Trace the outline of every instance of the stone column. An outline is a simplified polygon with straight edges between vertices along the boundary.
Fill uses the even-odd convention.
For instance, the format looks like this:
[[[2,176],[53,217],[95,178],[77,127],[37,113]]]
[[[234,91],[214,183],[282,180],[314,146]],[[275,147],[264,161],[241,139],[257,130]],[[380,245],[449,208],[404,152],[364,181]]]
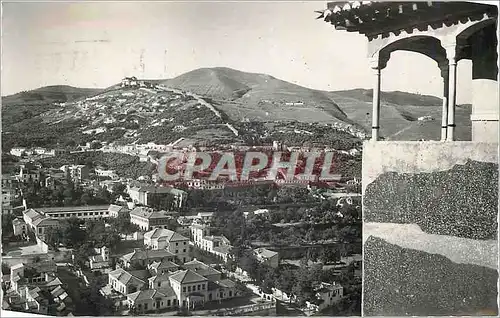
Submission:
[[[379,140],[380,118],[380,100],[381,78],[381,69],[378,57],[375,60],[371,61],[371,66],[373,73],[373,87],[372,110],[372,135],[371,140],[375,141]]]
[[[440,64],[441,74],[441,75],[443,79],[443,85],[442,108],[442,114],[441,135],[441,141],[446,141],[447,137],[448,114],[448,88],[449,90],[448,71],[449,73],[448,63],[444,63],[446,64]]]
[[[448,60],[449,75],[448,76],[448,117],[447,134],[446,141],[454,141],[455,135],[455,119],[456,97],[456,83],[457,71],[456,48],[456,44],[454,44],[446,47],[446,52]]]

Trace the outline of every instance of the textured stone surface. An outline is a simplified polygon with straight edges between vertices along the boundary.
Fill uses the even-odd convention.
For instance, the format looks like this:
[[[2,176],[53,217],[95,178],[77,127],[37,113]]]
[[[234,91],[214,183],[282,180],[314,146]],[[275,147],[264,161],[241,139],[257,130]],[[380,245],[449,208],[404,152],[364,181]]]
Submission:
[[[498,183],[498,165],[493,163],[473,161],[469,160],[463,165],[456,165],[449,170],[426,173],[401,173],[389,172],[382,174],[366,187],[363,199],[363,213],[365,222],[414,223],[420,226],[424,232],[435,234],[448,235],[476,239],[497,239]]]
[[[364,246],[364,281],[363,314],[368,316],[441,315],[497,315],[497,286],[498,274],[495,270],[475,265],[456,264],[441,255],[406,249],[390,244],[379,238],[369,237]]]

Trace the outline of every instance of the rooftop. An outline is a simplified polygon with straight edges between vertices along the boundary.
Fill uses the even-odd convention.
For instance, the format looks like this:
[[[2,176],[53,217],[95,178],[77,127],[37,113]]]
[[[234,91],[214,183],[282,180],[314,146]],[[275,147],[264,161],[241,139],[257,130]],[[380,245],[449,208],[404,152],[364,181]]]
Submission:
[[[137,250],[133,252],[123,255],[122,258],[123,259],[130,262],[130,261],[137,260],[143,260],[157,258],[169,257],[173,257],[176,256],[172,253],[166,250],[162,249],[158,250]]]
[[[409,2],[395,1],[336,1],[327,3],[327,10],[323,11],[319,17],[335,26],[336,29],[343,30],[350,32],[358,32],[365,35],[370,39],[392,32],[398,32],[409,27],[427,30],[428,25],[434,29],[442,27],[444,23],[454,23],[464,19],[481,19],[485,13],[492,16],[497,16],[496,6],[482,3],[466,2],[460,2],[428,1],[424,2],[416,1]]]
[[[180,283],[190,283],[206,281],[208,279],[190,270],[181,270],[171,275],[171,279],[172,279]]]
[[[144,234],[144,238],[151,239],[156,239],[160,238],[165,237],[168,242],[179,241],[187,241],[190,239],[186,237],[173,231],[166,229],[162,229],[156,228]]]
[[[108,210],[109,206],[110,205],[90,205],[89,206],[85,206],[63,207],[57,207],[37,208],[36,210],[42,213],[65,212],[96,211],[104,210]]]
[[[154,209],[147,207],[135,207],[130,213],[130,215],[134,215],[143,218],[147,219],[162,218],[169,218],[171,217],[171,213],[169,213],[163,210],[159,211],[155,211]]]
[[[263,258],[270,258],[278,255],[278,252],[273,251],[265,248],[258,248],[254,250],[257,255]]]
[[[145,279],[150,274],[146,271],[127,271],[121,268],[119,268],[109,273],[109,276],[113,277],[119,281],[124,284],[126,284],[132,281],[132,282],[137,283],[146,283]]]

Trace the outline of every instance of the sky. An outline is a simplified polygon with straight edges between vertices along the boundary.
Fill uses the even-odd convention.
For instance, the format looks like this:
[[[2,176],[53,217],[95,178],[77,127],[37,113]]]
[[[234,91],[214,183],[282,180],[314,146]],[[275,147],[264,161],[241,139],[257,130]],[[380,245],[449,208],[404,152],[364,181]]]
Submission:
[[[117,83],[125,76],[153,79],[171,78],[197,68],[223,66],[249,72],[263,73],[310,88],[326,90],[337,90],[372,87],[372,75],[367,57],[367,39],[359,34],[335,30],[333,26],[321,20],[316,20],[317,15],[314,11],[326,8],[326,1],[288,2],[204,2],[31,2],[3,2],[2,37],[2,96],[38,87],[61,84],[82,87],[107,87]],[[420,54],[407,52],[394,52],[382,75],[382,91],[400,91],[441,96],[443,89],[439,69],[434,61]],[[459,61],[457,103],[469,103],[471,98],[471,62]]]

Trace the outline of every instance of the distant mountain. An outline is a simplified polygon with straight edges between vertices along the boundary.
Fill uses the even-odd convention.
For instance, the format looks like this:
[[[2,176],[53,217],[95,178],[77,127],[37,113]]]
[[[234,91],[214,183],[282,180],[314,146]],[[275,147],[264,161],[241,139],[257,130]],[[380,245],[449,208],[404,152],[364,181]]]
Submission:
[[[355,124],[324,91],[314,90],[290,83],[265,74],[249,73],[223,67],[201,68],[181,75],[172,79],[162,81],[162,84],[209,97],[217,103],[219,108],[234,120],[240,120],[245,119],[259,121],[290,120],[298,120],[304,122],[342,122],[350,124]]]
[[[81,88],[63,85],[55,85],[53,86],[48,86],[28,91],[21,92],[7,96],[2,96],[2,106],[8,105],[19,104],[23,105],[26,104],[35,104],[72,101],[79,98],[99,93],[103,89]]]
[[[432,96],[400,92],[381,92],[380,129],[382,136],[389,140],[439,140],[441,131],[442,103],[442,99]],[[372,91],[364,89],[354,89],[352,90],[328,92],[329,96],[349,118],[370,131],[372,122]],[[456,140],[471,140],[471,125],[470,121],[471,105],[459,105],[456,109]],[[429,117],[423,121],[418,118],[424,119],[423,117]]]
[[[123,142],[121,143],[152,141],[166,143],[185,137],[184,143],[208,141],[212,142],[249,143],[277,140],[293,145],[324,144],[348,149],[353,146],[353,139],[359,142],[363,132],[369,133],[371,129],[371,91],[362,89],[329,92],[311,89],[287,82],[265,74],[249,73],[223,67],[197,69],[171,79],[147,81],[161,86],[155,89],[139,88],[122,88],[120,83],[105,89],[91,89],[66,86],[49,86],[8,96],[2,98],[2,121],[4,132],[5,147],[18,144],[31,145],[71,144],[95,140]],[[399,92],[382,92],[381,133],[384,138],[392,140],[440,139],[441,100],[437,97]],[[470,107],[457,107],[457,139],[470,140]],[[428,120],[417,120],[423,116]]]

